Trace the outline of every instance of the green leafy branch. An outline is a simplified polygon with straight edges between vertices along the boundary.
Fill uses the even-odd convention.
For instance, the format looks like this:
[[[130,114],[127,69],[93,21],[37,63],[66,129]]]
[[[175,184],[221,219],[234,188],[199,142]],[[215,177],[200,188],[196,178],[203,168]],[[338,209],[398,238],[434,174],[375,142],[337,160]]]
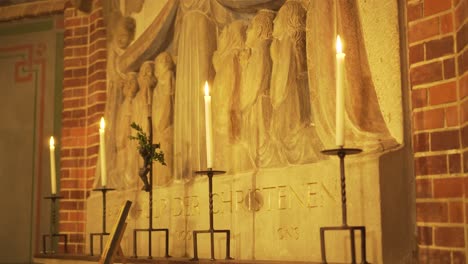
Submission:
[[[160,147],[160,144],[152,144],[146,134],[143,130],[141,126],[132,121],[130,127],[137,131],[136,136],[130,135],[129,138],[131,140],[138,140],[138,146],[137,148],[141,156],[147,161],[157,161],[163,165],[166,165],[164,158],[164,154]]]

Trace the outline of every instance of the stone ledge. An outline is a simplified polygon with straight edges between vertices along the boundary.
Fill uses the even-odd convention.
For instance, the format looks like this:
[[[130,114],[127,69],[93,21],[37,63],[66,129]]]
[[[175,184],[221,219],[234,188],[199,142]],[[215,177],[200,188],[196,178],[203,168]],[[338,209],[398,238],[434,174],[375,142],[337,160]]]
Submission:
[[[57,14],[63,13],[65,8],[66,0],[56,0],[52,1],[41,1],[8,6],[2,7],[0,9],[0,22],[20,19],[27,18]]]
[[[151,260],[143,256],[139,258],[125,258],[126,263],[140,263],[163,264],[216,264],[220,263],[229,264],[317,264],[321,262],[288,261],[260,260],[230,260],[218,259],[214,261],[207,259],[201,259],[197,261],[192,261],[188,258],[183,258],[173,257],[169,258],[155,257]],[[95,263],[99,260],[99,256],[60,254],[36,254],[34,261],[43,264],[67,263],[80,264]],[[115,260],[116,263],[122,263],[122,259],[118,257]],[[338,264],[336,263],[327,262],[330,264]]]

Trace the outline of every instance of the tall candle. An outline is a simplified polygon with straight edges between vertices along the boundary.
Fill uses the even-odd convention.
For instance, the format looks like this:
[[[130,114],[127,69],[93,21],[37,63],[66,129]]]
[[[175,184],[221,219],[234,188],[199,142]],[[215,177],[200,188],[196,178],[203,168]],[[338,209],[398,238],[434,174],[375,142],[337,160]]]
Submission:
[[[49,143],[50,151],[50,163],[51,181],[51,192],[53,195],[56,194],[56,176],[55,157],[55,145],[53,136],[51,136],[50,139]]]
[[[205,106],[205,121],[206,137],[206,141],[207,163],[207,168],[212,168],[213,166],[213,149],[212,128],[212,124],[211,103],[211,97],[209,94],[209,87],[207,82],[205,82],[204,90],[205,94],[204,98]]]
[[[338,34],[336,42],[336,146],[344,146],[344,118],[345,110],[344,89],[344,64],[345,54],[341,51],[343,50],[341,40]]]
[[[100,139],[100,149],[99,154],[100,154],[101,174],[101,183],[103,187],[105,187],[107,183],[107,173],[106,166],[105,147],[105,121],[103,117],[102,117],[100,121],[100,127],[99,131]]]

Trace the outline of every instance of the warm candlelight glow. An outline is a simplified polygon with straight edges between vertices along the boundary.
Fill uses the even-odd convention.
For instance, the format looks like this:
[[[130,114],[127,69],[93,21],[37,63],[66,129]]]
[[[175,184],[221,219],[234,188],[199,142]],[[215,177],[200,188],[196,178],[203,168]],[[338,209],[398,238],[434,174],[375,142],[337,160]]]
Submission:
[[[337,36],[336,45],[336,52],[338,53],[342,53],[343,49],[341,40],[339,35]]]
[[[53,135],[52,137],[51,135],[49,143],[50,147],[50,148],[54,148],[55,146]]]
[[[205,96],[209,96],[209,87],[207,81],[206,81],[204,86],[204,90]]]
[[[104,117],[101,117],[100,122],[100,129],[104,130],[105,128],[105,122]]]

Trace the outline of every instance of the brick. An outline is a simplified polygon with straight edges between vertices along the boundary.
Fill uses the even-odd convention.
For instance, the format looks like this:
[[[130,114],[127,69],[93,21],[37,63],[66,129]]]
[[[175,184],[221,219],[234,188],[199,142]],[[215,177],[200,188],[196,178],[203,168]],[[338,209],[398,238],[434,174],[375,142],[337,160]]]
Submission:
[[[415,160],[415,172],[417,176],[425,175],[440,174],[446,174],[447,172],[447,162],[446,155],[434,155],[436,156],[416,157]]]
[[[458,72],[459,76],[463,75],[468,69],[468,49],[464,49],[466,50],[457,57],[458,65]]]
[[[429,151],[430,149],[429,139],[430,139],[429,133],[420,133],[413,135],[413,148],[414,152],[422,152]]]
[[[419,258],[419,263],[422,264],[447,264],[451,263],[451,256],[450,251],[446,250],[433,249],[429,248],[420,248],[418,252]]]
[[[467,16],[468,18],[468,2],[466,0],[460,2],[462,3],[456,6],[454,14],[455,14],[455,21],[454,25],[456,30],[460,28],[461,24],[462,26],[465,20]]]
[[[463,197],[464,193],[464,185],[463,178],[457,177],[455,178],[451,178],[435,179],[433,180],[434,188],[434,197],[437,198],[459,198]]]
[[[407,20],[408,22],[413,21],[419,19],[423,17],[423,11],[422,2],[415,2],[411,3],[408,3],[407,8]]]
[[[432,190],[432,179],[416,179],[416,198],[431,198],[433,197]]]
[[[443,72],[444,78],[445,80],[450,79],[455,77],[455,59],[453,58],[448,58],[443,61]]]
[[[450,174],[461,173],[461,155],[457,153],[453,154],[449,154],[448,156],[449,160],[449,172]]]
[[[454,41],[453,36],[448,36],[440,39],[431,40],[425,43],[426,59],[426,60],[430,60],[432,59],[441,57],[445,55],[452,54],[454,53]]]
[[[466,148],[468,145],[468,126],[464,126],[461,131],[461,139],[463,148]]]
[[[467,122],[468,120],[468,101],[466,100],[461,104],[460,109],[461,121],[463,124]]]
[[[448,207],[446,203],[438,202],[416,202],[416,217],[418,222],[447,222],[448,220]]]
[[[421,245],[432,245],[433,241],[432,231],[432,227],[423,226],[419,226],[417,227],[418,233],[418,244]]]
[[[441,108],[436,108],[438,109],[432,109],[413,113],[413,126],[415,131],[431,129],[439,128],[443,128],[445,125],[445,109]]]
[[[439,34],[439,20],[438,16],[433,18],[428,19],[421,21],[411,22],[409,25],[408,33],[408,37],[409,43],[414,43],[414,42],[430,38]]]
[[[431,150],[434,151],[457,149],[460,147],[460,142],[459,131],[457,130],[448,130],[444,131],[434,132],[430,134],[431,146]]]
[[[442,15],[440,18],[440,20],[441,34],[445,34],[453,32],[453,17],[452,13],[447,13],[449,14]]]
[[[457,52],[461,52],[466,46],[468,42],[468,23],[464,23],[464,25],[457,31],[456,38],[456,43],[457,49],[456,47]]]
[[[414,85],[429,83],[441,80],[443,79],[442,63],[439,61],[435,61],[437,62],[434,62],[415,67],[410,69],[410,74],[411,84]]]
[[[464,247],[465,243],[464,237],[465,233],[463,227],[435,227],[435,232],[434,241],[436,246],[455,247]]]
[[[429,16],[445,11],[449,10],[451,7],[451,1],[437,0],[425,0],[424,3],[424,8],[423,10],[424,16]]]
[[[463,171],[464,173],[468,173],[468,151],[467,151],[463,153]],[[465,190],[465,196],[466,196],[468,191],[468,187],[464,189],[467,190],[466,192]],[[467,187],[466,185],[465,187]]]
[[[457,106],[450,106],[452,107],[447,107],[445,110],[445,115],[446,119],[447,127],[451,127],[458,126],[459,124],[459,107]]]
[[[463,223],[464,221],[464,203],[462,202],[449,202],[449,221],[452,223]]]
[[[466,261],[465,252],[461,251],[454,251],[452,252],[453,256],[453,264],[466,264]]]
[[[428,98],[427,89],[423,88],[421,89],[414,89],[411,91],[412,101],[412,105],[413,109],[422,107],[427,106]]]
[[[457,97],[456,82],[454,81],[446,83],[445,83],[430,87],[429,90],[429,104],[432,105],[437,105],[446,103],[455,102],[457,99]]]
[[[83,191],[76,191],[72,190],[71,192],[70,190],[70,198],[73,199],[84,199],[85,197],[85,192]]]
[[[412,64],[423,61],[424,59],[424,44],[420,44],[412,46],[409,49],[409,63]]]
[[[460,98],[460,99],[464,99],[467,95],[468,97],[468,74],[464,76],[462,76],[459,80]]]

